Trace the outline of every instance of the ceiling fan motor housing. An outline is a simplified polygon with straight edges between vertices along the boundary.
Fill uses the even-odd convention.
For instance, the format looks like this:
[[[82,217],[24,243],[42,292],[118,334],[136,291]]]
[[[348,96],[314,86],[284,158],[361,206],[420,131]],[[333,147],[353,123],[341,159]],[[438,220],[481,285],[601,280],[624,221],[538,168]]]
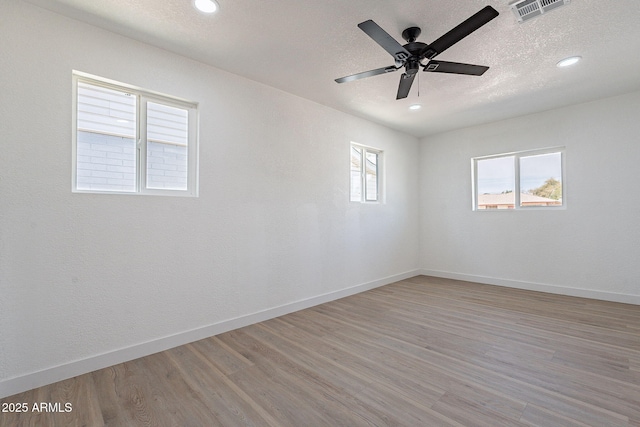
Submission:
[[[411,55],[407,60],[405,64],[404,63],[407,74],[414,74],[417,72],[421,62],[425,57],[424,53],[429,50],[429,46],[426,44],[421,42],[411,41],[403,46]],[[408,29],[403,32],[403,36],[408,30],[412,29]],[[416,26],[411,28],[417,28]]]

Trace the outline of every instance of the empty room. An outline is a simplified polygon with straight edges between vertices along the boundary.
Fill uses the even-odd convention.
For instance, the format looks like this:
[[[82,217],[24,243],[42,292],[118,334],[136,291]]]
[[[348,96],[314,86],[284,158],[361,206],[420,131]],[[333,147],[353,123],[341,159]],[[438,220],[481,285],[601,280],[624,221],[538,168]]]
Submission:
[[[351,1],[163,0],[0,0],[0,426],[640,426],[640,196],[634,175],[640,161],[640,2],[580,0],[355,0]]]

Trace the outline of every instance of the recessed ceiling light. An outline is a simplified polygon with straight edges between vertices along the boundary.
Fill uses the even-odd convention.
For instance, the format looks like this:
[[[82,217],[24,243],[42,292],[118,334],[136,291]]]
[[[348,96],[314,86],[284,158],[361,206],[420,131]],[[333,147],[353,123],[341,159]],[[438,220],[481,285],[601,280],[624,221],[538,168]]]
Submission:
[[[563,59],[556,64],[559,68],[570,66],[575,64],[581,60],[581,56],[574,56]]]
[[[412,104],[414,105],[410,105],[409,108],[411,110],[418,110],[422,108],[423,107],[419,104]]]
[[[194,4],[196,8],[202,12],[207,13],[211,13],[216,12],[219,8],[219,7],[218,3],[214,0],[195,0]]]

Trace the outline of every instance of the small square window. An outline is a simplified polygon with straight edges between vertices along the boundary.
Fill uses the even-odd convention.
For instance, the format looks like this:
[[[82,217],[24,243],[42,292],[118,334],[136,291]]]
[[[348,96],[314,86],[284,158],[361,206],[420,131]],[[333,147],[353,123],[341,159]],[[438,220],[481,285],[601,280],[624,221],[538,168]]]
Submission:
[[[197,196],[197,106],[192,103],[130,87],[126,85],[74,73],[75,100],[74,105],[74,147],[73,192],[156,194]]]

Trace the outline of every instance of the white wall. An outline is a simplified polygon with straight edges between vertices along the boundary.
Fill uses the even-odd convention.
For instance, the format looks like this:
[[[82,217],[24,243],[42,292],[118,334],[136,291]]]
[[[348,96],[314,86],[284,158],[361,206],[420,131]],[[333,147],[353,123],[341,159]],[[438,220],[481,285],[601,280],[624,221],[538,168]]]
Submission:
[[[640,155],[640,92],[485,125],[462,129],[423,139],[421,143],[420,178],[421,184],[421,264],[425,273],[454,278],[640,304],[640,193],[637,186]],[[540,211],[471,211],[471,157],[553,146],[566,146],[566,210]]]
[[[251,81],[14,0],[0,3],[0,88],[0,202],[0,396],[13,393],[312,304],[415,274],[418,265],[418,139],[408,136]],[[74,69],[200,103],[200,198],[71,194],[72,73]],[[385,150],[386,204],[373,205],[348,203],[350,140]]]

